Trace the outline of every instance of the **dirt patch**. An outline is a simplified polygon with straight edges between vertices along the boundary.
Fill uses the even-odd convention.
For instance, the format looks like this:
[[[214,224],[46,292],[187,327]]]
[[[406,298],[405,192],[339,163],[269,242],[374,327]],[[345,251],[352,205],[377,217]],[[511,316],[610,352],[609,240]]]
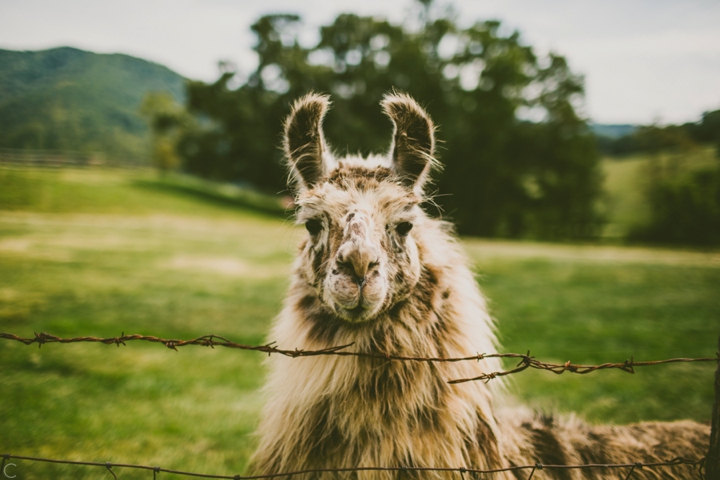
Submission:
[[[0,241],[0,251],[17,252],[26,252],[32,246],[32,242],[28,239],[22,238],[7,238]]]
[[[0,240],[0,254],[28,259],[64,262],[70,261],[73,258],[69,252],[55,251],[47,251],[38,249],[37,242],[30,239],[18,237],[11,237]]]
[[[290,266],[283,264],[254,264],[237,258],[229,257],[212,257],[179,255],[174,257],[168,261],[161,262],[159,266],[163,268],[178,270],[188,270],[208,272],[226,276],[257,279],[260,278],[270,278],[280,276],[287,276],[290,272]]]

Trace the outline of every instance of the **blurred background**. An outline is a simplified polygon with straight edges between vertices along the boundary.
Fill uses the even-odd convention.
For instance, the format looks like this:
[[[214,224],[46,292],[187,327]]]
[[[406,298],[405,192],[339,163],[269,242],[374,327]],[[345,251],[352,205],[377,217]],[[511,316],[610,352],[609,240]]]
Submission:
[[[332,94],[333,106],[324,124],[328,140],[338,153],[387,151],[392,127],[377,103],[393,87],[409,93],[425,106],[439,127],[441,172],[436,174],[427,211],[455,223],[496,319],[504,351],[528,351],[545,361],[596,363],[715,355],[720,323],[720,6],[717,2],[672,0],[581,4],[565,0],[351,2],[241,1],[0,1],[0,331],[27,336],[42,331],[62,336],[140,334],[182,339],[213,333],[247,344],[265,343],[270,320],[280,309],[296,244],[304,232],[294,226],[280,148],[281,123],[293,100],[311,90]],[[2,340],[0,344],[0,451],[67,459],[139,463],[218,474],[242,473],[253,447],[263,373],[259,354],[188,347],[176,353],[156,345],[46,345],[40,349]],[[634,375],[609,370],[582,377],[528,371],[511,380],[511,391],[523,402],[540,409],[579,413],[591,421],[622,423],[642,420],[711,419],[713,366],[696,364],[652,367]],[[23,463],[18,478],[95,477],[98,471]]]

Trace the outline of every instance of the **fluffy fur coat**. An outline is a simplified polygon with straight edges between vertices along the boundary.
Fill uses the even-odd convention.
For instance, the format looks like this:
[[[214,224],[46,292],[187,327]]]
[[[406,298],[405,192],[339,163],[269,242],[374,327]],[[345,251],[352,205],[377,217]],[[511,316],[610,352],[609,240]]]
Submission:
[[[424,110],[407,95],[389,94],[381,104],[394,125],[392,148],[386,156],[334,158],[324,141],[321,124],[329,104],[327,97],[311,94],[296,102],[286,124],[285,149],[297,192],[298,220],[309,231],[300,248],[284,309],[275,322],[269,337],[283,347],[312,350],[353,343],[353,351],[422,357],[457,357],[497,351],[494,329],[486,303],[448,224],[428,217],[420,207],[425,182],[434,163],[434,125]],[[373,358],[325,356],[294,358],[271,357],[266,391],[267,399],[258,432],[260,444],[251,462],[251,473],[264,474],[311,469],[372,466],[459,467],[486,469],[539,463],[552,464],[616,463],[666,460],[677,456],[701,458],[707,447],[710,428],[692,422],[648,423],[626,426],[590,426],[574,418],[560,419],[533,415],[521,409],[507,409],[499,380],[449,385],[448,379],[472,377],[501,369],[500,361],[441,363],[395,361]],[[532,478],[625,478],[626,470],[538,470]],[[399,472],[304,473],[296,479],[397,479]],[[635,471],[632,478],[689,478],[689,466]],[[402,478],[460,478],[459,473],[405,472]],[[493,478],[527,478],[529,471],[497,473]]]

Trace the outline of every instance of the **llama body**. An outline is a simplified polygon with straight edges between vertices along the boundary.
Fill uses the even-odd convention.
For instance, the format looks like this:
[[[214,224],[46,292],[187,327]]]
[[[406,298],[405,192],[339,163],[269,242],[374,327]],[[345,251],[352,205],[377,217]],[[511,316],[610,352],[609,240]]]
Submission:
[[[326,97],[311,94],[296,103],[286,125],[285,149],[297,187],[298,221],[305,224],[309,233],[301,245],[285,307],[273,326],[270,337],[281,346],[313,350],[352,343],[353,351],[419,357],[458,357],[497,351],[494,330],[483,298],[447,223],[427,217],[420,207],[423,186],[433,162],[434,128],[427,114],[407,95],[388,95],[382,105],[396,128],[390,153],[382,157],[333,159],[322,136],[322,121],[329,103]],[[361,357],[318,356],[296,359],[273,357],[266,392],[268,399],[259,429],[260,443],[251,463],[252,473],[264,474],[311,469],[375,466],[447,467],[485,469],[531,464],[616,463],[665,460],[679,456],[700,458],[708,442],[709,428],[688,421],[671,424],[648,423],[625,427],[591,427],[571,418],[562,421],[504,409],[500,382],[449,385],[446,380],[473,377],[502,369],[497,358],[474,362],[440,363],[398,361]],[[544,470],[533,478],[623,478],[627,472],[595,470]],[[298,475],[304,479],[396,479],[399,473],[371,471]],[[457,473],[406,472],[404,478],[459,478]],[[668,478],[686,478],[690,469],[657,470]],[[516,478],[513,473],[503,472],[493,478]]]

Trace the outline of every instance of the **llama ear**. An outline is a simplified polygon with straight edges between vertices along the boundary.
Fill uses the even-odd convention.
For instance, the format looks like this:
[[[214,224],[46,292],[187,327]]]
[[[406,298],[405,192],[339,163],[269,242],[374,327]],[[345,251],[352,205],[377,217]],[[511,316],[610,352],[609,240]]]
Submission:
[[[322,122],[330,104],[329,97],[313,93],[309,93],[295,102],[292,107],[292,111],[286,120],[284,128],[285,135],[284,142],[284,150],[290,166],[291,171],[301,190],[311,188],[324,176],[326,170],[325,166],[324,155],[327,150],[322,130]]]
[[[394,125],[393,140],[390,153],[394,169],[401,177],[404,184],[419,193],[427,178],[428,173],[432,166],[436,162],[433,156],[435,144],[434,133],[435,128],[432,121],[426,112],[408,94],[393,93],[385,95],[381,103],[384,113],[389,116]]]

